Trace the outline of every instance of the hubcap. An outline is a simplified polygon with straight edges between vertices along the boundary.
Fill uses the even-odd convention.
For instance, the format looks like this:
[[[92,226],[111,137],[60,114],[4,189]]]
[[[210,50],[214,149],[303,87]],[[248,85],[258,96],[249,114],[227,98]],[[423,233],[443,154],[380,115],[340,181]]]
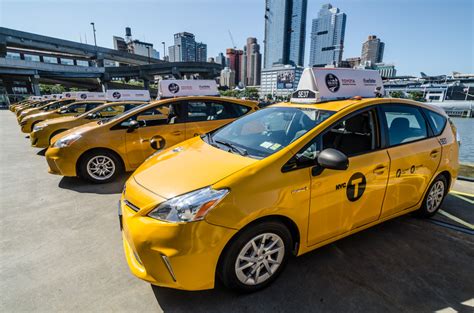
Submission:
[[[111,177],[115,172],[115,165],[114,161],[110,158],[106,156],[95,156],[88,161],[87,166],[87,171],[89,175],[93,178],[97,180],[105,180]]]
[[[235,263],[235,269],[236,275],[240,282],[246,285],[255,285],[263,282],[270,278],[280,266],[284,256],[285,249],[283,240],[277,235],[273,233],[264,233],[252,238],[242,249],[239,254]]]
[[[444,196],[445,187],[443,182],[441,181],[437,181],[431,188],[428,195],[427,202],[427,210],[430,214],[431,213],[435,212],[439,207],[441,203]]]

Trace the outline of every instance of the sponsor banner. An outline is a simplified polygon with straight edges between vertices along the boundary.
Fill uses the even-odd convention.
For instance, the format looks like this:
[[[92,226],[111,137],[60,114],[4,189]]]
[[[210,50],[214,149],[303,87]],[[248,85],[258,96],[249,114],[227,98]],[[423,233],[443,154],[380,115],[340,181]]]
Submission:
[[[303,102],[308,103],[328,100],[345,99],[360,96],[366,98],[371,98],[375,97],[377,93],[384,95],[384,90],[382,80],[378,71],[372,70],[365,70],[338,68],[313,68],[311,69],[305,69],[300,80],[297,91],[293,94],[292,101],[297,102]],[[306,93],[297,94],[299,90],[313,91],[313,93]],[[303,98],[303,94],[308,96]]]
[[[31,96],[27,99],[34,101],[39,101],[43,99],[42,96]]]
[[[277,75],[277,83],[276,88],[279,89],[294,89],[295,77],[295,73],[297,72],[293,69],[294,70],[283,70],[278,72]]]
[[[63,98],[76,98],[78,92],[63,92],[62,94]]]
[[[126,90],[107,90],[106,95],[106,100],[109,101],[150,101],[150,94],[148,90],[128,90],[124,89]]]
[[[76,100],[80,101],[89,100],[106,100],[106,94],[102,92],[77,92],[75,96]]]
[[[217,83],[213,80],[160,80],[158,90],[158,95],[157,99],[169,98],[185,96],[218,96],[219,94],[217,87]]]

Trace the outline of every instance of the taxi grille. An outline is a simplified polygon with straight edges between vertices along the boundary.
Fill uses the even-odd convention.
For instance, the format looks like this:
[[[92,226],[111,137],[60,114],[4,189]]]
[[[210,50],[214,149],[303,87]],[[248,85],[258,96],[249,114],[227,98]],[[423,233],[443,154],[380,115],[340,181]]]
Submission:
[[[125,205],[126,205],[131,209],[136,212],[137,212],[141,209],[139,208],[133,204],[126,200],[124,200]]]

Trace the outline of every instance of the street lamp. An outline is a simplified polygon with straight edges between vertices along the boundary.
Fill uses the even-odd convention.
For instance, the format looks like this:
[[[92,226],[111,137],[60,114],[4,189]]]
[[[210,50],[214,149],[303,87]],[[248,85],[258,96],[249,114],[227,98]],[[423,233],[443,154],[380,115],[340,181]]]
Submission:
[[[96,34],[95,23],[93,22],[89,23],[92,25],[94,38],[94,43],[97,48],[96,38]]]
[[[166,52],[166,48],[164,40],[162,43],[163,47],[163,60],[165,60]]]

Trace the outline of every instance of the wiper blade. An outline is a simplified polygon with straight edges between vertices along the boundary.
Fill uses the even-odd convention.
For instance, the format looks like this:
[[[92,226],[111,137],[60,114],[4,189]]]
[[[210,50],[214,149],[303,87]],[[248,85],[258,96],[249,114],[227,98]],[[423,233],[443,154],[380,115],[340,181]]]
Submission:
[[[243,148],[237,146],[228,142],[221,141],[217,140],[214,141],[217,143],[223,145],[230,148],[233,151],[238,153],[243,156],[247,156],[248,154],[247,150]]]

